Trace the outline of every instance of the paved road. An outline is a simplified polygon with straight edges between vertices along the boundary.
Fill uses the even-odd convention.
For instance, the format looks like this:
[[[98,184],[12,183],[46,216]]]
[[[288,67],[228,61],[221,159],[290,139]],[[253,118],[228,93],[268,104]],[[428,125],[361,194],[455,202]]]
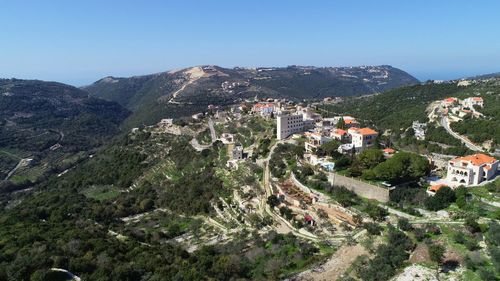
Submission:
[[[216,141],[217,140],[216,133],[214,127],[214,123],[212,119],[210,118],[208,121],[208,125],[211,133],[212,143]]]
[[[476,145],[466,138],[460,135],[455,132],[450,128],[449,123],[448,117],[444,116],[445,117],[442,117],[440,121],[441,125],[445,128],[447,132],[455,138],[458,139],[463,143],[470,149],[474,151],[484,151],[480,147]]]

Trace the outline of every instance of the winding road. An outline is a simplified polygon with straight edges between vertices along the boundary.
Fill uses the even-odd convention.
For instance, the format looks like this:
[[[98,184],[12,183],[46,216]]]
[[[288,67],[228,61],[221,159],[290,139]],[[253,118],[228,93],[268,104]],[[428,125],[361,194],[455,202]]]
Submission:
[[[440,121],[440,123],[450,135],[459,140],[463,143],[470,149],[474,151],[478,151],[482,152],[484,150],[466,138],[453,131],[450,127],[450,123],[447,116],[443,116]]]

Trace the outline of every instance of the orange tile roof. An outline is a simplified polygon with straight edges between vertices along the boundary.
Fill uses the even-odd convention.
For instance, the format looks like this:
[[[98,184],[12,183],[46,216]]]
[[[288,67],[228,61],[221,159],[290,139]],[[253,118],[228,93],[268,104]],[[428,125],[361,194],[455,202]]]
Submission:
[[[444,99],[445,102],[452,103],[456,101],[456,98],[448,98]]]
[[[357,132],[362,135],[370,135],[379,134],[376,131],[370,128],[360,128],[362,129],[358,129]]]
[[[342,129],[336,129],[332,132],[334,133],[338,133],[337,134],[343,135],[347,133],[348,132]]]
[[[348,124],[357,124],[358,122],[354,119],[347,119],[343,121],[345,122],[343,123]]]
[[[499,160],[497,160],[497,159],[488,155],[479,153],[480,154],[477,154],[461,157],[456,158],[450,161],[454,162],[461,161],[470,162],[474,165],[477,166],[485,164],[491,164]]]
[[[271,103],[267,103],[261,104],[263,103],[258,103],[254,105],[254,108],[263,108],[272,107],[275,105]]]
[[[395,153],[395,150],[391,148],[387,148],[383,149],[383,152],[390,154],[391,154]]]
[[[431,186],[430,186],[428,190],[431,191],[436,192],[443,187],[447,185],[444,184],[439,184]]]
[[[483,101],[482,97],[473,97],[472,99],[475,101]]]

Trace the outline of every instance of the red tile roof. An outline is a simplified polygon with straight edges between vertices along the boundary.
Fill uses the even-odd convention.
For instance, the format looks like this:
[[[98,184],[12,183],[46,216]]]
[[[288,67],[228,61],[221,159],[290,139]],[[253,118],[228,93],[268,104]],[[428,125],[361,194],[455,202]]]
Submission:
[[[431,186],[427,189],[430,191],[436,192],[443,187],[447,185],[444,184],[439,184]]]
[[[338,134],[343,135],[347,134],[347,131],[346,131],[342,129],[336,129],[332,132]]]
[[[485,164],[490,164],[494,163],[498,160],[488,155],[479,153],[480,154],[477,154],[461,157],[456,158],[450,161],[454,162],[461,161],[467,162],[471,162],[473,165],[478,166]]]
[[[360,128],[362,129],[358,129],[357,132],[362,135],[372,135],[379,134],[376,131],[370,128]]]
[[[382,152],[388,153],[386,154],[391,154],[395,153],[395,150],[391,148],[386,148],[382,150],[384,151]]]

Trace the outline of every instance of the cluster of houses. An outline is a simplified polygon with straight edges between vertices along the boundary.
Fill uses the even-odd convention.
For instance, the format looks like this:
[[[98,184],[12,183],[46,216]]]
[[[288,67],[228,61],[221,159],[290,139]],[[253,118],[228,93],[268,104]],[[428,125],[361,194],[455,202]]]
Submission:
[[[302,133],[306,136],[307,140],[305,144],[305,148],[307,152],[312,152],[322,145],[334,140],[338,140],[342,143],[338,148],[339,153],[345,153],[354,152],[358,153],[374,145],[379,132],[367,127],[359,128],[359,122],[352,117],[348,116],[341,116],[330,118],[321,118],[321,116],[312,112],[310,108],[302,108],[291,114],[277,114],[277,138],[280,140],[295,134]],[[337,128],[338,122],[343,122],[343,129]]]
[[[474,109],[475,106],[482,107],[484,106],[484,102],[482,97],[475,97],[471,97],[461,100],[452,96],[441,101],[441,107],[445,114],[451,113],[457,118],[462,118],[467,115],[470,114],[476,117],[482,116],[482,114]],[[449,116],[452,117],[454,116]]]

